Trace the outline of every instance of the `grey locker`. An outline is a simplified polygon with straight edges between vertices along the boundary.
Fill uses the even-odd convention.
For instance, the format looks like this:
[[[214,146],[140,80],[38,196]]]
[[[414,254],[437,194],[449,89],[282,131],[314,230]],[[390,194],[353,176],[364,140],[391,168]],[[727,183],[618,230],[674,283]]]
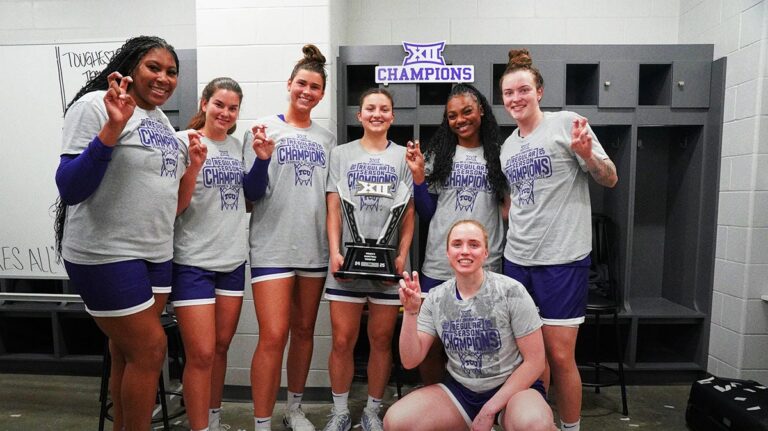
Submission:
[[[679,108],[705,108],[709,107],[709,90],[711,82],[711,61],[675,61],[672,66],[672,107]]]
[[[569,109],[585,116],[617,168],[620,181],[613,190],[590,184],[593,211],[611,218],[612,273],[622,305],[620,317],[625,346],[625,365],[629,374],[653,372],[691,376],[706,370],[714,263],[719,161],[724,89],[725,59],[713,62],[713,45],[533,45],[528,48],[545,81],[542,110]],[[405,137],[410,132],[426,141],[442,120],[445,98],[451,85],[392,84],[388,88],[397,94],[396,118],[392,136]],[[516,126],[503,107],[498,82],[505,68],[510,45],[457,45],[445,47],[445,60],[451,64],[475,64],[475,86],[489,98],[504,139]],[[400,65],[404,50],[399,46],[368,47],[340,47],[338,65],[343,71],[348,65],[375,64],[383,58]],[[425,232],[415,235],[412,252],[415,268],[419,268]],[[338,122],[340,142],[349,129],[358,126],[348,106],[348,115]],[[347,87],[358,85],[347,81],[342,71],[338,98],[343,101]]]
[[[639,71],[636,63],[629,61],[601,61],[599,67],[599,100],[598,105],[603,108],[631,108],[636,106],[638,99]]]

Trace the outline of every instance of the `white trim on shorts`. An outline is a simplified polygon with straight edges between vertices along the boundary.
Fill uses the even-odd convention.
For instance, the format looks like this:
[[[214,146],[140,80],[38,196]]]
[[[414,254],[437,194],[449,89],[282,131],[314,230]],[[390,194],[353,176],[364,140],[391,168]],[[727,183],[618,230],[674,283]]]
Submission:
[[[170,294],[172,291],[172,286],[152,286],[152,293],[155,294]]]
[[[296,275],[296,271],[292,270],[280,273],[270,274],[260,276],[251,278],[251,284],[255,283],[260,282],[280,279],[292,277]]]
[[[296,275],[301,277],[314,278],[325,278],[327,275],[327,271],[308,271],[297,269],[296,268],[295,273]]]
[[[567,319],[553,319],[541,318],[544,325],[553,326],[570,327],[574,327],[578,328],[580,324],[584,323],[585,319],[585,315],[580,317],[573,318]]]
[[[96,317],[122,317],[138,313],[147,309],[153,306],[155,302],[154,297],[150,297],[148,301],[129,308],[117,310],[109,310],[105,311],[91,310],[86,305],[85,309],[91,316]]]
[[[215,289],[215,295],[219,296],[236,297],[243,297],[244,295],[244,291],[242,290],[234,291],[236,290],[219,289]]]
[[[472,427],[471,426],[473,422],[466,411],[465,411],[463,406],[456,398],[450,390],[442,383],[437,383],[437,387],[438,386],[448,395],[452,402],[457,408],[460,413],[465,420],[468,427]]]
[[[369,302],[373,304],[382,305],[400,306],[402,305],[399,299],[388,299],[374,298],[370,296],[358,297],[348,296],[342,295],[330,294],[326,292],[323,296],[323,298],[329,301],[335,301],[342,302],[363,304]]]
[[[186,300],[170,301],[174,307],[180,307],[200,305],[204,305],[215,304],[215,298],[204,298],[202,299],[194,299]]]

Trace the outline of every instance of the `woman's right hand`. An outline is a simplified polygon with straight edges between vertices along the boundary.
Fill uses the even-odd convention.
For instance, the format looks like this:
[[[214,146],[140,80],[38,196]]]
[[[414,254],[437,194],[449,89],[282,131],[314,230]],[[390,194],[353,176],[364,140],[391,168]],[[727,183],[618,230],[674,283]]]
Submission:
[[[415,140],[407,142],[406,157],[406,162],[412,174],[413,178],[414,184],[422,184],[425,180],[425,160],[420,148],[419,140]]]
[[[330,271],[331,275],[341,270],[343,266],[344,262],[344,256],[340,252],[331,253],[330,260]],[[350,280],[346,279],[340,278],[334,276],[336,280],[344,282]]]
[[[414,271],[412,272],[412,276],[409,276],[408,271],[403,271],[403,279],[399,280],[400,287],[398,291],[399,297],[403,307],[404,312],[408,314],[414,315],[418,314],[421,304],[421,290],[419,280],[418,272]]]
[[[104,127],[110,129],[104,136],[99,135],[103,143],[108,146],[113,146],[117,143],[117,139],[133,113],[136,106],[136,102],[128,92],[128,86],[133,82],[130,76],[123,77],[119,72],[115,71],[108,76],[108,88],[104,98],[104,102],[108,117],[108,122]]]
[[[266,132],[266,125],[256,125],[252,127],[253,139],[252,146],[255,153],[260,160],[266,160],[270,158],[275,148],[275,143],[273,139],[267,137]]]

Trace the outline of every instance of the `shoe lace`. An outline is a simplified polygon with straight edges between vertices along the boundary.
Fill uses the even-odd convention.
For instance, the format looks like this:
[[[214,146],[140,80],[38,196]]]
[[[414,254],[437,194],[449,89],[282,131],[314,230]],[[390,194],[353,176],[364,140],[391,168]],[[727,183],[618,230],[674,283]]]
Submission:
[[[383,431],[383,424],[377,413],[369,410],[365,409],[363,416],[363,418],[367,423],[366,429],[370,431]]]
[[[345,418],[349,416],[347,413],[339,414],[336,413],[332,411],[332,412],[327,415],[327,416],[331,418],[328,424],[328,426],[334,425],[333,426],[339,425],[344,422]]]

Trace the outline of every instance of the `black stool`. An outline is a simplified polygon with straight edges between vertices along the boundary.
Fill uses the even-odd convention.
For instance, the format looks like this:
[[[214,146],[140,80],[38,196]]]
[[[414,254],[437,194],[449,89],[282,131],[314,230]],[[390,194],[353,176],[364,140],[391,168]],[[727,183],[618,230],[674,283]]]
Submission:
[[[113,421],[113,417],[108,413],[113,404],[109,399],[109,381],[111,369],[111,355],[109,349],[109,339],[105,337],[105,344],[103,358],[103,364],[99,398],[100,404],[99,431],[104,431],[105,420]],[[182,397],[182,392],[172,391],[166,391],[165,386],[164,371],[161,370],[158,386],[157,398],[161,407],[161,417],[152,419],[152,423],[163,423],[163,430],[170,430],[170,420],[180,417],[186,413],[183,403],[183,397],[182,403],[179,409],[171,414],[168,411],[166,396],[171,395]],[[163,314],[160,318],[163,328],[168,339],[173,339],[176,344],[177,350],[175,357],[168,359],[175,361],[183,375],[184,359],[184,352],[180,332],[178,327],[178,323],[174,316],[167,314]]]
[[[623,365],[623,349],[618,318],[618,306],[615,301],[609,298],[590,291],[585,315],[594,317],[594,323],[595,327],[594,336],[595,349],[594,350],[593,362],[582,364],[586,367],[591,367],[594,371],[594,381],[588,381],[582,380],[582,385],[586,387],[595,387],[595,393],[600,393],[600,388],[619,384],[621,389],[622,407],[622,414],[628,417],[628,412],[625,379]],[[612,317],[616,340],[617,358],[617,369],[612,368],[605,365],[600,361],[600,320],[603,315],[613,316]],[[601,378],[601,370],[610,373],[609,379]]]
[[[621,389],[622,405],[622,412],[624,416],[628,415],[625,379],[623,365],[623,347],[618,319],[619,305],[615,282],[611,275],[610,265],[612,264],[611,247],[608,234],[608,225],[611,221],[606,215],[592,214],[592,247],[589,289],[586,310],[586,318],[593,317],[595,326],[593,362],[584,363],[581,367],[590,367],[594,372],[594,381],[585,381],[582,376],[582,385],[586,387],[594,387],[596,393],[600,393],[600,388],[619,384]],[[601,363],[600,346],[601,319],[603,315],[612,317],[615,334],[617,369],[612,368]],[[601,370],[610,374],[607,380],[601,378]]]

